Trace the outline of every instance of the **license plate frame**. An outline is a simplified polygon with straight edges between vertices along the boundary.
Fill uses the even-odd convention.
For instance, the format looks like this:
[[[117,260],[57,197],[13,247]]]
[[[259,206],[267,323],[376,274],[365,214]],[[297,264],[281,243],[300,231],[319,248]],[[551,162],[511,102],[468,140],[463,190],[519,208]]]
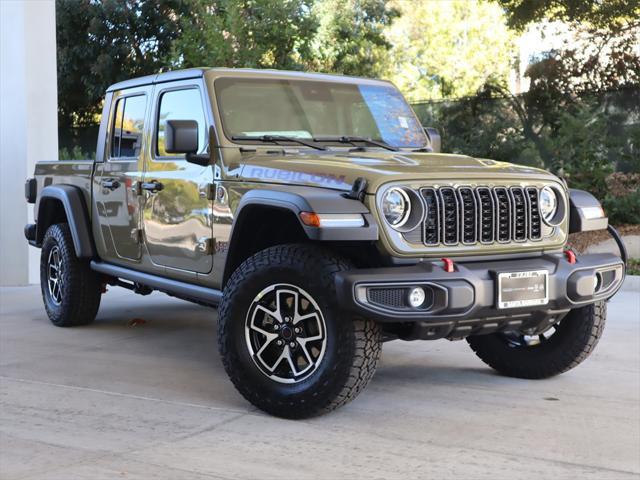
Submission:
[[[516,308],[546,305],[549,301],[549,270],[531,270],[529,271],[521,271],[499,272],[497,276],[497,309],[503,309]],[[513,298],[523,296],[526,298]]]

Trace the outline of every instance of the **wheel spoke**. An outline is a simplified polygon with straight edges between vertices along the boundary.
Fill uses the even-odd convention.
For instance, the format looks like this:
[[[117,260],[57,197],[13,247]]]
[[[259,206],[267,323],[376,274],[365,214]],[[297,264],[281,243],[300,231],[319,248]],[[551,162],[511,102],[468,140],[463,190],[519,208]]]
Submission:
[[[314,363],[312,358],[307,348],[307,343],[310,341],[315,340],[320,338],[298,338],[297,341],[299,343],[300,347],[310,366]]]
[[[60,302],[60,289],[59,284],[56,280],[54,283],[52,294],[52,295],[57,302]]]
[[[283,360],[287,360],[291,366],[290,360],[289,347],[285,346],[282,350],[281,354],[278,357],[273,364],[269,366],[269,365],[265,363],[266,368],[271,372],[274,372],[278,366]]]
[[[263,333],[265,334],[267,338],[265,342],[256,354],[263,362],[265,360],[263,359],[262,358],[262,354],[265,350],[273,341],[277,339],[278,335],[276,334],[265,333],[267,332]]]
[[[50,296],[53,302],[58,305],[62,303],[64,284],[64,266],[63,259],[60,253],[58,246],[53,246],[49,253],[47,261],[47,284]]]
[[[277,308],[274,312],[268,309],[262,305],[258,304],[256,307],[256,311],[261,311],[274,318],[279,322],[282,323],[282,318],[278,309]]]
[[[292,290],[284,289],[276,291],[276,308],[280,315],[281,320],[291,314],[295,316],[295,315],[298,310],[298,293]],[[287,296],[283,302],[282,298],[286,295],[293,297],[293,304],[291,308],[292,312],[289,312],[286,300]]]
[[[294,377],[295,377],[299,375],[299,373],[296,368],[291,355],[291,350],[289,346],[285,346],[284,350],[286,353],[285,357],[288,363],[292,373]]]
[[[277,338],[277,334],[269,332],[255,324],[255,315],[249,329],[258,332],[268,338],[274,334]]]
[[[299,315],[296,311],[293,322],[294,325],[299,324],[297,323],[302,322],[311,318],[315,318],[319,322],[318,314],[315,312],[303,315]]]

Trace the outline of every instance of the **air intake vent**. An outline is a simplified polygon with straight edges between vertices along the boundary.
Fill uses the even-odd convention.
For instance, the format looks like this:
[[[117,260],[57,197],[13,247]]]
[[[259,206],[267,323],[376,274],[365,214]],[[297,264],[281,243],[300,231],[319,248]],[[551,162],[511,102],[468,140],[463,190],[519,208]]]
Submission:
[[[368,290],[368,300],[370,303],[392,308],[404,308],[407,306],[406,301],[407,294],[408,292],[406,288],[372,288]]]

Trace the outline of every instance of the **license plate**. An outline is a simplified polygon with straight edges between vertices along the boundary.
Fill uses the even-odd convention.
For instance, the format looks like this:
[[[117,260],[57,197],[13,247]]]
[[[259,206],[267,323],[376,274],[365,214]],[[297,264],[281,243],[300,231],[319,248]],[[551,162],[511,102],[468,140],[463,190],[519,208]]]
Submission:
[[[544,270],[537,271],[515,272],[504,272],[498,274],[498,308],[503,309],[529,306],[544,305],[548,303],[548,271]]]

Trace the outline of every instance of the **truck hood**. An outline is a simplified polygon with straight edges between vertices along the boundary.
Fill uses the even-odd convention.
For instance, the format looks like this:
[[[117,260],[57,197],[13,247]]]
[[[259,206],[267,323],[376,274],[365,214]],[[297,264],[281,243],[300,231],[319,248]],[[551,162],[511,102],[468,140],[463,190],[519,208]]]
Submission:
[[[547,180],[556,179],[551,174],[540,169],[503,162],[451,154],[389,152],[373,151],[369,152],[315,152],[297,151],[293,153],[256,153],[243,156],[240,177],[245,181],[314,186],[348,191],[356,178],[363,177],[368,181],[367,193],[374,193],[383,183],[401,181],[412,182],[442,180],[450,181],[458,179],[466,181],[500,179],[528,180],[537,179]]]

